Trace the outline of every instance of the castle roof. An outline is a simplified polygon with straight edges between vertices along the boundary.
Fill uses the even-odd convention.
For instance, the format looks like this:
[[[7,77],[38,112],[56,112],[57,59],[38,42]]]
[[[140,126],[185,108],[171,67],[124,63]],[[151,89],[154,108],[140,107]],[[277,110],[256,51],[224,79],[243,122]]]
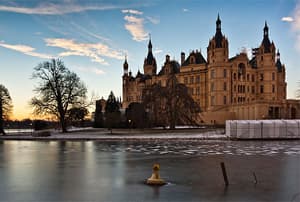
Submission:
[[[195,64],[206,64],[206,60],[205,59],[201,53],[202,52],[195,52],[193,51],[183,63],[182,66],[186,66],[192,63],[190,63],[191,59],[189,58],[194,57],[195,59],[194,65]]]
[[[180,66],[178,62],[174,60],[170,61],[167,65],[170,65],[171,69],[171,73],[174,73],[175,74],[180,72]],[[160,76],[165,74],[165,69],[166,65],[164,66],[163,67],[158,74]]]

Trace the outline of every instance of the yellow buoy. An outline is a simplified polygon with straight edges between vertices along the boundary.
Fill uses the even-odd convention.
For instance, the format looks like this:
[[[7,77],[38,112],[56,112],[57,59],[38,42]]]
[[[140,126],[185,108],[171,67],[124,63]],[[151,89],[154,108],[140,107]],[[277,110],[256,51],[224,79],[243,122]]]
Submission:
[[[154,164],[152,168],[153,172],[150,178],[147,179],[147,184],[150,185],[162,185],[166,184],[164,180],[160,178],[159,171],[160,167],[159,164]]]

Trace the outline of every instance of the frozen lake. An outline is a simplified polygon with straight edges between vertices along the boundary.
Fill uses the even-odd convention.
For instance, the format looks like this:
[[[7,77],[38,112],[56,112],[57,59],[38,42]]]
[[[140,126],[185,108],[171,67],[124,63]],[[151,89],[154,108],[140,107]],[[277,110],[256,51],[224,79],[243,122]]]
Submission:
[[[161,141],[131,141],[113,142],[91,141],[0,141],[0,201],[300,201],[300,141],[222,141],[218,140],[196,141]],[[150,177],[152,164],[157,162],[161,164],[161,177],[170,183],[161,187],[149,187],[143,183],[146,178]],[[225,187],[219,162],[225,162],[230,186]],[[256,175],[258,183],[254,183],[253,171]]]

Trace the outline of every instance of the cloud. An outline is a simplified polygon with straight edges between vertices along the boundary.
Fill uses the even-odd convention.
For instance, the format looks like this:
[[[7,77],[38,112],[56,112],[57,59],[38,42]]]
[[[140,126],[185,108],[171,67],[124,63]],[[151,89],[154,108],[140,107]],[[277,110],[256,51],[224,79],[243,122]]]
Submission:
[[[189,9],[185,8],[183,8],[182,11],[185,12],[189,12]]]
[[[160,23],[160,22],[159,18],[157,18],[149,16],[143,17],[143,12],[137,10],[129,9],[125,9],[127,10],[122,10],[122,13],[125,13],[124,19],[126,22],[124,26],[126,30],[128,30],[131,35],[132,35],[132,39],[136,41],[143,41],[148,39],[148,34],[146,31],[144,26],[145,22],[151,22],[152,24],[156,24]]]
[[[130,15],[126,15],[124,18],[125,22],[126,21],[125,25],[125,29],[129,31],[132,36],[132,39],[136,41],[143,41],[147,39],[148,37],[148,35],[146,31],[145,32],[144,23],[144,18],[142,18]]]
[[[98,68],[94,67],[79,67],[78,69],[81,71],[95,74],[99,75],[103,75],[107,73],[106,72]]]
[[[77,13],[92,10],[106,10],[117,9],[121,8],[119,6],[111,5],[100,5],[102,6],[96,5],[79,5],[67,3],[63,4],[43,3],[35,7],[28,7],[12,6],[8,6],[0,5],[0,11],[10,12],[26,14],[50,15],[59,15],[71,13]]]
[[[35,52],[35,48],[31,47],[32,46],[22,45],[15,45],[7,44],[3,42],[0,42],[0,46],[4,47],[5,48],[20,52],[24,54],[29,55],[35,57],[43,58],[46,59],[50,59],[54,57],[51,55]]]
[[[107,57],[121,60],[122,58],[123,60],[123,52],[115,50],[111,48],[104,44],[98,43],[95,44],[91,43],[83,43],[75,42],[77,41],[71,39],[55,38],[48,38],[46,39],[45,39],[47,47],[48,46],[52,47],[56,47],[67,50],[64,52],[62,52],[58,55],[62,57],[71,56],[83,56],[88,57],[92,59],[92,61],[105,65],[109,65],[108,64],[103,58],[103,57]]]
[[[141,15],[144,13],[142,12],[137,10],[129,9],[126,9],[122,10],[122,13],[133,14],[137,15]]]
[[[149,20],[152,24],[159,24],[160,23],[160,19],[158,18],[148,16],[146,17],[148,21]]]
[[[288,17],[283,17],[282,16],[281,21],[288,22],[292,22],[295,20],[291,17],[287,16]]]

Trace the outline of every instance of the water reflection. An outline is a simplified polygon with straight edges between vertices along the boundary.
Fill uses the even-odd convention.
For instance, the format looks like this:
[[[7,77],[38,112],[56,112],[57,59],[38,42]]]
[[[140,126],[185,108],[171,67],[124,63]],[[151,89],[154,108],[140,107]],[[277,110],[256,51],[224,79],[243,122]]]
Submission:
[[[193,200],[216,201],[220,200],[235,201],[241,200],[246,201],[261,200],[273,201],[288,200],[297,195],[300,184],[299,176],[300,164],[299,158],[300,146],[298,141],[244,142],[216,141],[188,141],[178,142],[174,141],[130,142],[73,141],[43,141],[39,142],[27,141],[0,141],[0,201],[130,201],[184,201]],[[144,180],[149,177],[154,161],[161,164],[160,174],[169,184],[162,187],[150,187],[143,184]],[[230,186],[225,190],[220,168],[219,162],[226,162],[226,168],[229,176]],[[252,172],[255,172],[258,178],[258,184],[254,186]]]

